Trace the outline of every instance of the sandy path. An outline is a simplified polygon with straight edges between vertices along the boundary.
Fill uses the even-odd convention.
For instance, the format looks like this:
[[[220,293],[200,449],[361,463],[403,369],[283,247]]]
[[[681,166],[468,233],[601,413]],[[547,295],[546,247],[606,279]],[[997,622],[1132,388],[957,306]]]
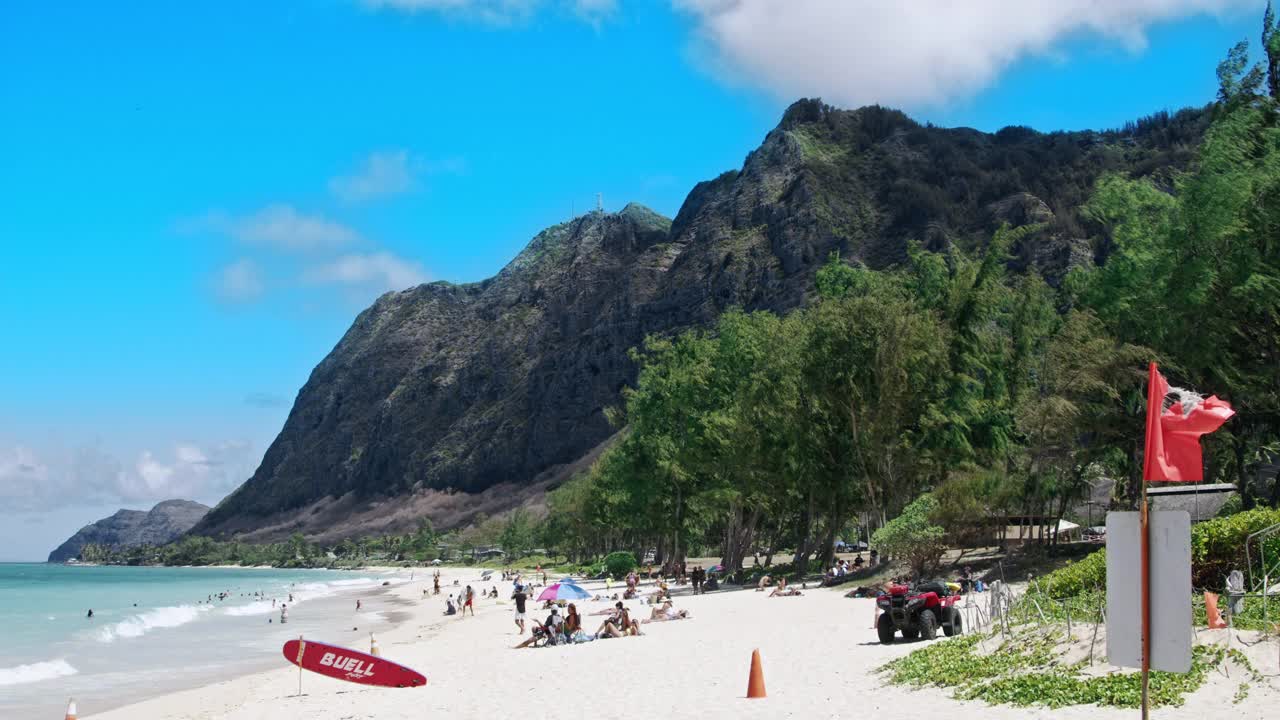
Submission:
[[[891,718],[980,716],[989,720],[1049,717],[1061,720],[1135,718],[1138,712],[1082,707],[1055,710],[996,707],[954,701],[944,690],[913,690],[883,686],[873,669],[913,648],[911,644],[880,646],[871,627],[872,601],[845,599],[836,591],[809,590],[802,597],[772,598],[748,590],[676,598],[677,606],[690,610],[693,620],[645,625],[645,637],[606,640],[575,646],[514,651],[509,648],[520,640],[511,621],[510,584],[497,583],[503,601],[479,600],[476,618],[443,617],[441,599],[420,600],[425,583],[415,582],[366,601],[370,610],[404,610],[384,600],[392,595],[412,601],[410,620],[378,640],[384,656],[422,671],[430,679],[426,688],[397,690],[361,687],[308,673],[303,680],[304,696],[296,697],[298,672],[282,663],[282,669],[158,698],[91,717],[95,720],[213,719],[258,720],[293,718],[332,720],[427,718],[502,720],[520,714],[526,717],[574,718],[628,715],[665,718],[843,718],[877,716]],[[1215,676],[1183,707],[1154,711],[1155,719],[1184,720],[1226,717],[1254,720],[1276,716],[1278,693],[1255,687],[1243,705],[1230,704],[1240,678]],[[751,650],[758,647],[764,654],[767,700],[744,699]],[[318,638],[365,649],[368,636],[348,637]],[[476,571],[445,571],[478,587]],[[579,603],[588,613],[607,606],[607,602]],[[1280,674],[1274,659],[1260,671]],[[589,631],[597,628],[600,618],[587,618]],[[647,615],[647,609],[632,601],[632,609]]]

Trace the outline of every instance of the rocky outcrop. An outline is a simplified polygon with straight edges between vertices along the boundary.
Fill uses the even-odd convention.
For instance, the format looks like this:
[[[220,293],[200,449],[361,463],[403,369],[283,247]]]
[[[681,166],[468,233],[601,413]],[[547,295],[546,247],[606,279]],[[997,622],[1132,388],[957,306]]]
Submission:
[[[83,547],[90,544],[113,548],[123,548],[144,545],[158,545],[170,542],[189,530],[209,511],[209,507],[196,502],[175,499],[160,502],[148,512],[123,509],[108,517],[84,527],[49,554],[48,562],[64,562],[78,558]]]
[[[910,241],[938,250],[979,248],[999,223],[1044,223],[1044,229],[1026,239],[1017,257],[1052,279],[1074,262],[1090,261],[1090,243],[1080,226],[1077,209],[1104,171],[1158,173],[1185,161],[1184,140],[1203,131],[1202,112],[1166,117],[1160,134],[1143,131],[1042,134],[1016,127],[993,134],[922,126],[899,112],[874,106],[846,112],[809,99],[794,104],[740,168],[695,186],[672,221],[634,204],[614,214],[592,213],[546,229],[494,278],[467,286],[437,282],[384,295],[362,313],[301,389],[284,427],[252,478],[210,512],[192,532],[267,540],[298,530],[319,539],[409,528],[423,514],[442,527],[469,521],[468,497],[490,512],[558,481],[615,432],[604,416],[637,371],[628,353],[647,336],[707,325],[729,306],[785,312],[807,301],[817,268],[835,253],[846,261],[883,269],[903,260]]]

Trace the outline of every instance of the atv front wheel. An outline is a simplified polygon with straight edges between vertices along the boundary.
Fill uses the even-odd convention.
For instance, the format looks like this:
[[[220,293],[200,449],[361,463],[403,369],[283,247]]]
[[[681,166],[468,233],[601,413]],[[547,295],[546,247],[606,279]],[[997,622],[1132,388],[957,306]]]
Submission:
[[[948,637],[962,634],[963,630],[963,624],[962,617],[957,608],[952,607],[947,609],[946,614],[948,619],[943,625],[944,634]]]
[[[933,641],[936,637],[938,624],[937,619],[932,610],[922,610],[919,615],[919,623],[921,635],[925,641]]]
[[[877,621],[877,632],[879,639],[882,644],[890,644],[894,642],[895,628],[888,614],[881,614]]]

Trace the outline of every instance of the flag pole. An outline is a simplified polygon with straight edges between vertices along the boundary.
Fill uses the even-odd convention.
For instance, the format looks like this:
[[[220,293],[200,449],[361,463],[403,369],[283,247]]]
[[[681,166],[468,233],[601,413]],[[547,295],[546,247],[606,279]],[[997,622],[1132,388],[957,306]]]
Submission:
[[[1144,477],[1142,483],[1140,523],[1141,583],[1142,662],[1141,673],[1141,720],[1149,720],[1149,691],[1151,630],[1150,615],[1150,560],[1147,485]]]
[[[298,687],[298,696],[302,696],[302,682],[303,668],[302,663],[306,647],[305,639],[301,634],[299,637],[299,649],[297,657],[297,663],[299,668]]]
[[[1147,483],[1152,471],[1153,435],[1158,432],[1157,423],[1163,408],[1163,393],[1159,392],[1157,364],[1153,360],[1149,366],[1149,377],[1147,397],[1147,416],[1141,484],[1140,527],[1140,591],[1141,613],[1141,720],[1149,720],[1149,686],[1151,647],[1149,514]]]

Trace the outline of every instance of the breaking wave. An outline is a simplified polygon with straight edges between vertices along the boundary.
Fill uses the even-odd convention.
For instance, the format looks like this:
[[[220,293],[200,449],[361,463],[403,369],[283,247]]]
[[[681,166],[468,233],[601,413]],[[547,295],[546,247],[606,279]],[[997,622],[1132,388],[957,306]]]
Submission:
[[[37,682],[76,674],[78,670],[64,660],[60,659],[4,668],[0,668],[0,686],[16,685]]]
[[[154,629],[178,627],[194,621],[203,613],[212,609],[212,606],[184,606],[164,607],[141,613],[100,629],[96,638],[103,642],[111,642],[120,638],[134,638],[139,637]]]

